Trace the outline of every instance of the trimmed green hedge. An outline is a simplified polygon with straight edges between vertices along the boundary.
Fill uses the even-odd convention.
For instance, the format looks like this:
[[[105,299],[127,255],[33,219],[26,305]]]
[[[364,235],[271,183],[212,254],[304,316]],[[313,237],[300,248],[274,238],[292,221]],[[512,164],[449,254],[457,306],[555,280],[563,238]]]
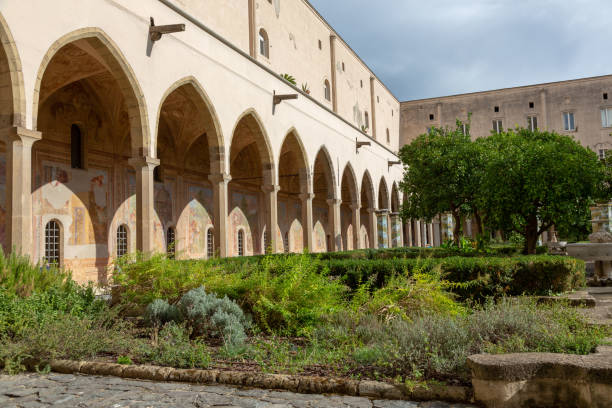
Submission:
[[[460,257],[413,259],[334,259],[324,262],[329,268],[331,275],[339,277],[350,287],[354,289],[370,279],[374,287],[382,287],[390,276],[396,273],[412,273],[416,270],[427,272],[439,267],[445,279],[453,283],[459,283],[452,290],[462,298],[482,299],[488,296],[517,295],[545,295],[569,291],[585,285],[585,265],[583,261],[567,257],[536,255],[537,256],[495,257]]]

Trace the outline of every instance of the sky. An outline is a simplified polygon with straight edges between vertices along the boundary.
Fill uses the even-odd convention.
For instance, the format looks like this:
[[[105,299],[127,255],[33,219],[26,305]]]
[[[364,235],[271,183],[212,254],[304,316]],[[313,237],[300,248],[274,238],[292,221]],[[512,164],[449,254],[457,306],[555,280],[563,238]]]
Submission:
[[[400,101],[417,99],[602,75],[612,74],[612,0],[309,0],[312,4],[390,89]]]

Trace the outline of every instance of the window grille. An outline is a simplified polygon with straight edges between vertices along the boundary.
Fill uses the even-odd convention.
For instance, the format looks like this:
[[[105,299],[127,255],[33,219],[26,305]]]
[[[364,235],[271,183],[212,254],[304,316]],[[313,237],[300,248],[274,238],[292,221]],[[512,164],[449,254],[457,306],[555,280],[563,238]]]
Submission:
[[[243,230],[239,230],[238,233],[237,241],[238,249],[238,256],[244,256],[244,234]]]
[[[207,232],[207,258],[210,258],[209,259],[214,257],[214,232],[213,228],[209,228]]]
[[[120,225],[117,230],[117,247],[116,251],[117,253],[117,257],[122,257],[128,253],[128,231],[126,225]]]
[[[170,259],[174,259],[176,252],[175,230],[173,227],[169,227],[167,231],[167,254]]]
[[[58,221],[52,220],[47,223],[45,229],[45,261],[49,264],[58,265],[59,267],[61,260],[61,231],[60,226]]]

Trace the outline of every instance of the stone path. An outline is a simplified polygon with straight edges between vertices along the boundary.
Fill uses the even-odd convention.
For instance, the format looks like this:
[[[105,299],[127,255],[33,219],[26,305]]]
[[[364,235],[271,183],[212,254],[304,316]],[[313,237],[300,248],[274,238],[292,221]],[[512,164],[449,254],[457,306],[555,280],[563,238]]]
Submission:
[[[0,376],[0,407],[7,408],[65,407],[78,408],[94,407],[115,408],[131,407],[136,408],[165,408],[176,407],[207,408],[211,407],[228,408],[341,408],[349,407],[364,408],[472,408],[468,405],[437,402],[374,401],[365,398],[354,397],[310,395],[276,391],[253,389],[241,389],[222,386],[205,386],[180,383],[165,383],[129,380],[119,378],[76,375],[51,374],[47,375],[28,374],[15,376]]]

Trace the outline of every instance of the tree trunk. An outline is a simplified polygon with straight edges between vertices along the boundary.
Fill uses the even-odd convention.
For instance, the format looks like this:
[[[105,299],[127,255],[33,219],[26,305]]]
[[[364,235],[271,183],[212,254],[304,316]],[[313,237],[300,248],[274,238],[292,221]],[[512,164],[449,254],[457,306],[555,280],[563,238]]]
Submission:
[[[461,217],[459,212],[457,211],[452,211],[453,221],[454,222],[453,229],[453,240],[455,244],[459,244],[459,241],[461,229]]]
[[[477,210],[475,210],[473,215],[476,222],[475,238],[476,237],[477,237],[483,233],[483,231],[482,218]]]
[[[538,229],[538,222],[536,216],[530,216],[527,224],[525,228],[525,250],[526,254],[531,255],[536,254],[537,241],[539,236]]]

